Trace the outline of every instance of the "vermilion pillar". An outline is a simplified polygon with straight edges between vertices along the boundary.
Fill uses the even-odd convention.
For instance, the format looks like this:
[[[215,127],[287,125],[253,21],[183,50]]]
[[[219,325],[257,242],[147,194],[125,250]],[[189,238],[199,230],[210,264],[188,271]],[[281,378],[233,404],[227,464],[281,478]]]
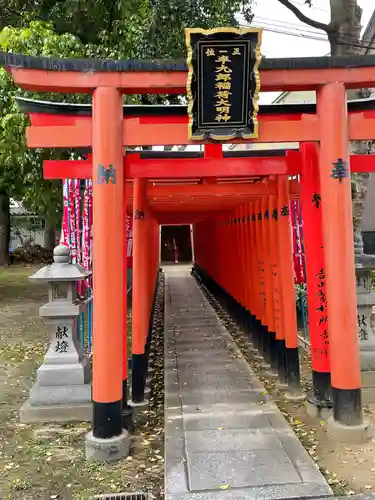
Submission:
[[[269,212],[268,205],[269,203],[268,196],[263,196],[261,200],[261,215],[262,219],[261,223],[262,227],[262,244],[264,268],[265,291],[266,301],[266,313],[267,321],[265,333],[267,362],[271,367],[274,347],[274,341],[275,337],[274,328],[274,315],[273,296],[272,277],[270,261],[269,236]]]
[[[132,404],[143,404],[144,400],[144,394],[147,369],[147,359],[145,348],[149,324],[148,273],[149,268],[147,255],[149,243],[147,238],[148,234],[148,216],[146,194],[146,180],[137,178],[133,184],[133,270],[132,293]]]
[[[276,215],[277,219],[280,269],[281,286],[283,306],[283,324],[285,336],[286,352],[286,362],[288,386],[292,392],[299,392],[300,388],[300,374],[297,324],[293,266],[292,241],[292,233],[290,215],[290,205],[289,184],[288,177],[284,175],[277,176],[278,194],[278,210]]]
[[[251,257],[250,230],[250,220],[249,203],[245,204],[243,209],[244,219],[244,239],[245,261],[246,287],[246,308],[248,312],[252,312],[252,303],[253,281],[251,265]]]
[[[121,93],[115,88],[109,87],[98,87],[93,94],[93,231],[94,242],[93,261],[93,285],[94,289],[93,326],[93,438],[109,439],[122,434],[123,365],[124,310],[123,285],[125,277],[123,253],[124,249],[123,241],[125,229],[123,204],[125,203],[123,185],[124,174],[123,169],[122,134],[123,118]]]
[[[269,199],[269,205],[270,221],[269,225],[270,243],[270,257],[272,273],[273,296],[275,319],[275,345],[277,361],[277,370],[279,379],[282,384],[287,384],[286,354],[285,336],[284,323],[284,313],[282,297],[281,274],[280,276],[282,261],[280,261],[278,230],[278,213],[277,196],[271,195]]]
[[[252,276],[252,285],[253,289],[252,298],[252,307],[251,311],[254,319],[254,325],[252,331],[255,346],[259,351],[261,347],[261,335],[260,331],[261,323],[261,302],[260,295],[259,272],[258,254],[256,242],[257,242],[256,229],[255,201],[251,201],[249,204],[249,215],[250,219],[249,226],[249,234],[250,252],[251,258],[250,262],[252,270],[251,272]]]
[[[255,222],[254,226],[255,240],[255,249],[257,258],[258,278],[258,290],[259,312],[259,319],[258,338],[259,344],[258,342],[259,349],[262,355],[266,355],[266,344],[267,338],[264,336],[268,334],[266,330],[267,321],[266,298],[265,267],[265,262],[264,255],[265,249],[263,248],[262,227],[262,202],[260,197],[254,201],[254,213],[252,217]]]
[[[157,241],[158,225],[149,209],[145,220],[147,225],[147,239],[145,243],[147,250],[147,273],[146,277],[148,281],[147,284],[147,317],[148,329],[147,327],[145,342],[146,364],[144,378],[150,372],[149,365],[149,361],[153,361],[155,355],[152,349],[153,322],[155,309],[154,309],[156,294],[157,277],[158,245]]]
[[[245,299],[246,291],[246,275],[244,265],[245,251],[243,234],[244,230],[244,225],[243,208],[241,205],[237,210],[237,220],[238,242],[238,246],[239,280],[239,288],[237,300],[240,305],[244,308],[246,303],[246,297]]]
[[[258,303],[257,280],[256,265],[257,267],[254,236],[254,224],[252,220],[253,210],[253,202],[246,203],[246,236],[245,243],[247,250],[248,285],[249,297],[248,309],[250,313],[250,325],[251,343],[250,348],[252,352],[256,353],[259,340],[258,328],[259,324],[257,319]]]
[[[306,261],[306,272],[308,308],[311,354],[313,391],[308,397],[308,401],[318,408],[331,407],[331,396],[329,350],[328,311],[328,306],[326,294],[324,256],[322,226],[322,208],[319,175],[319,162],[317,144],[301,144],[302,165],[301,190],[301,200],[304,234],[304,245]]]
[[[329,332],[333,415],[335,420],[347,426],[362,424],[360,361],[356,311],[356,281],[355,277],[352,216],[350,169],[349,163],[348,122],[345,84],[336,82],[325,85],[318,90],[317,101],[321,136],[319,165],[322,206],[325,271],[325,280],[329,310],[328,325]]]
[[[270,303],[270,313],[272,318],[272,322],[268,327],[270,339],[270,360],[271,368],[270,375],[277,375],[278,371],[278,354],[276,338],[276,333],[278,329],[280,334],[280,323],[281,319],[280,312],[280,305],[279,296],[275,274],[277,272],[276,247],[273,235],[272,212],[275,202],[275,196],[265,197],[264,215],[265,225],[265,230],[264,234],[268,257],[267,262],[267,286]]]
[[[123,427],[127,430],[131,431],[133,427],[133,413],[132,409],[128,404],[128,358],[127,335],[127,264],[128,260],[127,253],[127,246],[128,242],[127,240],[126,221],[127,217],[126,208],[127,210],[126,201],[126,182],[123,180],[123,197],[124,201],[123,206],[123,230],[123,277],[124,275],[123,284],[123,362],[122,360],[123,368],[123,400],[122,417]]]
[[[240,279],[241,283],[241,303],[242,307],[240,312],[241,314],[241,322],[245,327],[245,331],[247,331],[248,313],[247,315],[248,303],[248,297],[249,279],[250,279],[246,261],[248,248],[247,249],[246,243],[245,234],[249,226],[246,223],[245,210],[245,206],[241,205],[239,208],[240,222],[239,226],[240,234],[240,255],[241,271],[242,275]]]

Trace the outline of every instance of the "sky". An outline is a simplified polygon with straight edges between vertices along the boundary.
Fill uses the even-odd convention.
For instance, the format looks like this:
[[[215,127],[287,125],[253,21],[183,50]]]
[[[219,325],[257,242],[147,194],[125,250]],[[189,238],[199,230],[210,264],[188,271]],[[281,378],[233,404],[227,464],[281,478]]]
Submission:
[[[323,56],[329,54],[329,44],[324,33],[302,23],[285,7],[277,0],[256,0],[254,11],[255,16],[252,26],[263,28],[262,47],[262,54],[269,58]],[[309,17],[321,22],[328,23],[330,19],[329,6],[329,0],[312,0],[313,7],[306,6],[303,0],[292,0],[295,5],[305,14]],[[375,8],[375,0],[357,0],[363,10],[362,19],[363,32],[367,25]],[[270,103],[279,93],[260,93],[260,103]]]

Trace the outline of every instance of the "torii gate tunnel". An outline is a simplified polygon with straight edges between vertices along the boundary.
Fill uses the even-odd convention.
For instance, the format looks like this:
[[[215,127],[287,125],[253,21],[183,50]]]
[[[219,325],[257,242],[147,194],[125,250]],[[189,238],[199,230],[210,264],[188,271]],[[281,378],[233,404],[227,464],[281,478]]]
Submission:
[[[1,59],[18,86],[28,91],[93,94],[92,106],[62,104],[19,100],[22,109],[30,115],[32,125],[26,130],[29,148],[92,148],[92,155],[81,161],[51,161],[44,164],[45,178],[93,178],[93,285],[94,289],[93,352],[93,436],[106,440],[122,434],[123,416],[128,411],[126,358],[126,289],[125,214],[134,213],[132,344],[132,398],[134,403],[142,403],[144,397],[146,348],[149,324],[159,267],[159,224],[194,224],[195,272],[215,282],[235,300],[256,324],[259,345],[291,392],[299,390],[299,367],[291,234],[290,203],[293,198],[300,198],[303,210],[314,388],[314,397],[319,403],[332,400],[334,421],[348,428],[362,424],[360,359],[357,323],[350,172],[375,171],[375,163],[371,156],[349,156],[349,142],[375,139],[375,103],[370,101],[347,103],[346,89],[375,87],[375,56],[283,59],[267,59],[259,66],[262,91],[315,90],[317,105],[260,106],[258,137],[232,139],[231,143],[299,143],[299,149],[292,151],[223,151],[221,141],[190,139],[186,106],[123,106],[122,94],[186,94],[187,66],[180,61],[150,62],[48,59],[1,53]],[[204,143],[204,152],[182,153],[149,151],[128,153],[124,148],[133,146],[182,145]],[[293,177],[298,174],[302,182],[297,183]]]

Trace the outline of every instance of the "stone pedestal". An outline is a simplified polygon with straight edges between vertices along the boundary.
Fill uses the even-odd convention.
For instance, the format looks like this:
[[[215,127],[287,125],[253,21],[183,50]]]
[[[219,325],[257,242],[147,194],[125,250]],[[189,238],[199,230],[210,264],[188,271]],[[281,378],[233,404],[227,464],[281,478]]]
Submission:
[[[86,278],[91,275],[80,266],[70,264],[70,249],[60,244],[54,251],[54,263],[50,266],[43,268],[29,278],[41,281],[47,281],[49,285],[49,302],[40,308],[39,315],[45,319],[49,331],[50,345],[42,364],[37,371],[37,377],[36,382],[32,388],[28,400],[21,409],[20,416],[21,421],[25,423],[40,422],[90,421],[92,417],[91,396],[91,369],[89,360],[84,354],[81,343],[78,338],[77,319],[85,305],[77,299],[76,288],[77,282]]]

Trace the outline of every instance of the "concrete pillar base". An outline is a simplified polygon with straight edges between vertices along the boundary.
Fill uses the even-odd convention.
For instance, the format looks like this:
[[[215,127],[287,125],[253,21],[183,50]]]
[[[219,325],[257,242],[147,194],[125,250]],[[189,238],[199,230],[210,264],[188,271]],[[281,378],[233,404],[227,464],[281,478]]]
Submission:
[[[271,366],[268,362],[264,361],[260,364],[260,368],[263,370],[267,370],[266,371],[270,370]]]
[[[276,389],[280,390],[281,391],[286,391],[288,388],[289,387],[288,384],[280,382],[279,382],[275,384]]]
[[[259,353],[252,358],[256,361],[262,362],[263,360],[264,362],[264,357],[260,354]]]
[[[320,407],[308,400],[306,402],[306,412],[310,417],[314,418],[318,418],[321,420],[328,420],[332,415],[332,408],[322,407]]]
[[[265,376],[270,379],[276,380],[278,377],[278,373],[274,371],[270,370],[269,370],[265,372],[264,375]]]
[[[287,389],[283,395],[284,399],[292,401],[304,401],[306,398],[306,394],[303,393],[299,391],[291,391]]]
[[[245,355],[250,356],[248,357],[253,357],[254,355],[254,354],[253,350],[249,348],[246,346],[243,350]]]
[[[136,416],[139,412],[144,410],[145,409],[149,406],[149,400],[147,399],[145,399],[141,402],[133,402],[131,399],[128,403],[128,405],[132,407],[134,416]]]
[[[127,431],[123,430],[121,435],[106,439],[94,438],[92,431],[87,434],[85,440],[85,447],[86,459],[89,461],[96,461],[105,462],[118,460],[129,455],[130,451],[130,437]]]
[[[338,422],[331,416],[327,422],[327,432],[330,437],[335,441],[346,443],[360,443],[366,440],[368,433],[368,429],[369,423],[366,421],[359,425],[353,426],[346,426]]]

